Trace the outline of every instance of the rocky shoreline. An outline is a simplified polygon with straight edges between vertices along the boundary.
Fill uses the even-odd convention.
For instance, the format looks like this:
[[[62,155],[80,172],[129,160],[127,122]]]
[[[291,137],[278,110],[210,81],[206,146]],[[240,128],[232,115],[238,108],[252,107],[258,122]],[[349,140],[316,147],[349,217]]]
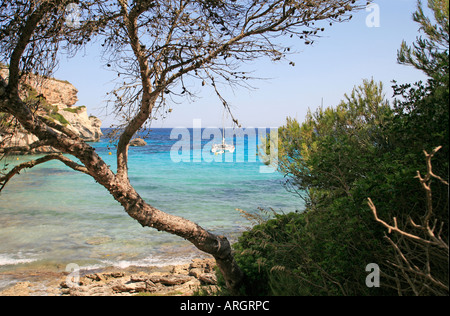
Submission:
[[[64,272],[58,272],[36,273],[36,280],[19,282],[0,292],[0,296],[124,296],[143,295],[166,296],[190,296],[199,291],[212,294],[217,291],[217,278],[215,272],[215,260],[211,258],[193,259],[190,263],[179,265],[173,265],[161,267],[130,267],[126,269],[106,268],[96,271],[86,271],[77,276],[72,273]]]

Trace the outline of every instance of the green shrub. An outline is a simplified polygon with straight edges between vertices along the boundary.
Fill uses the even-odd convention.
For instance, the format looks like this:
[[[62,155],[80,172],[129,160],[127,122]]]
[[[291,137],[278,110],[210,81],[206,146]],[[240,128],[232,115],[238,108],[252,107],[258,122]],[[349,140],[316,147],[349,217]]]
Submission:
[[[66,125],[70,125],[70,124],[60,113],[56,112],[52,112],[48,114],[49,117],[60,123],[65,126]]]
[[[337,200],[326,209],[318,209],[304,213],[297,213],[279,214],[266,222],[255,227],[242,235],[234,246],[236,260],[246,275],[245,285],[243,290],[246,295],[254,295],[373,295],[392,294],[391,290],[385,287],[378,289],[365,287],[365,278],[368,274],[365,270],[366,265],[372,262],[379,262],[381,253],[372,251],[381,248],[382,230],[375,222],[370,220],[372,216],[369,210],[363,207],[358,207],[350,200],[343,198]],[[391,250],[387,248],[384,256]]]
[[[80,106],[78,107],[69,107],[62,109],[65,111],[70,112],[76,114],[77,114],[82,111],[82,110],[86,108],[85,106]]]

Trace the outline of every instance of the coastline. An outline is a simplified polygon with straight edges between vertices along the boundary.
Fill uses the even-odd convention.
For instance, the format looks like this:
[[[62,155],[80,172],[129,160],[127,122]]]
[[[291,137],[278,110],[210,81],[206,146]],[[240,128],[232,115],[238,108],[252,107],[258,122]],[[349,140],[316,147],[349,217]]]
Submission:
[[[101,268],[83,269],[73,272],[67,272],[61,269],[32,269],[22,268],[4,272],[0,272],[0,277],[12,280],[10,285],[0,291],[0,296],[124,296],[143,295],[166,296],[189,296],[200,290],[212,293],[217,290],[217,278],[215,274],[215,261],[211,256],[197,258],[183,264],[158,266],[131,266],[124,268],[110,266]]]

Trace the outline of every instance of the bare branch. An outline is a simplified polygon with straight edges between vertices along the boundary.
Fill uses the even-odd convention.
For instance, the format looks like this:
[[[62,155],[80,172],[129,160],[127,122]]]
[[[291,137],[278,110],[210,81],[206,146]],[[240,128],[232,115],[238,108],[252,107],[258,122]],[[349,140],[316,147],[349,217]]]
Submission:
[[[413,240],[415,240],[425,244],[434,245],[448,250],[448,245],[440,240],[435,238],[436,237],[432,236],[430,237],[435,237],[431,240],[428,240],[413,234],[407,232],[403,230],[398,228],[397,220],[396,217],[393,218],[394,222],[394,226],[391,225],[387,223],[378,217],[376,208],[374,204],[370,198],[368,198],[368,204],[373,213],[375,220],[380,223],[385,227],[388,229],[389,235],[393,232],[399,233],[400,234]]]
[[[437,276],[431,267],[442,261],[448,271],[448,260],[449,250],[448,241],[444,240],[441,235],[443,230],[444,222],[440,223],[438,232],[435,231],[438,226],[438,221],[436,218],[430,225],[433,215],[431,181],[433,178],[437,179],[446,186],[448,182],[435,175],[432,171],[431,159],[434,155],[441,147],[436,147],[430,155],[425,151],[427,167],[427,173],[423,178],[418,171],[417,176],[426,194],[426,209],[422,224],[416,224],[410,217],[409,222],[418,233],[411,233],[399,228],[396,217],[392,218],[395,224],[391,225],[379,218],[377,214],[377,210],[372,200],[368,197],[368,204],[374,216],[375,220],[387,228],[390,235],[393,232],[397,233],[399,237],[398,241],[394,242],[390,237],[384,236],[391,245],[395,251],[395,255],[396,263],[391,262],[391,265],[397,269],[406,281],[411,291],[416,295],[420,295],[425,291],[438,295],[448,295],[449,288],[448,281],[448,274],[443,280],[441,275]],[[400,278],[396,277],[399,293],[402,293]]]

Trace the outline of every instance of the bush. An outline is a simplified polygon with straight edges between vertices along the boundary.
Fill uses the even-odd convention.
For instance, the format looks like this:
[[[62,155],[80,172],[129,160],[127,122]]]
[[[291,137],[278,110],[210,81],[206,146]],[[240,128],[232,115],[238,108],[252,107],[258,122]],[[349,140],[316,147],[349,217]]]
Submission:
[[[379,253],[374,253],[372,249],[380,249],[380,238],[374,235],[381,235],[381,228],[373,221],[368,221],[373,217],[368,209],[362,214],[352,214],[362,209],[351,204],[347,199],[339,199],[327,209],[317,210],[301,213],[278,214],[272,219],[263,224],[257,225],[250,231],[243,234],[234,246],[236,252],[235,256],[238,263],[246,274],[246,279],[244,292],[249,295],[369,295],[393,294],[389,288],[370,289],[365,286],[365,268],[368,263],[377,262]]]
[[[427,83],[394,85],[395,100],[392,109],[384,98],[381,84],[366,80],[336,107],[320,108],[313,113],[309,112],[303,123],[288,118],[286,125],[279,129],[279,168],[287,179],[287,187],[301,194],[307,203],[304,213],[278,215],[243,234],[235,246],[237,260],[247,275],[246,294],[258,295],[448,295],[448,163],[449,159],[448,136],[449,69],[448,64],[448,0],[429,0],[429,7],[434,11],[437,24],[432,24],[420,7],[414,17],[425,33],[426,39],[419,38],[413,48],[408,48],[404,42],[399,53],[399,62],[411,65],[424,71],[429,77]],[[431,174],[425,163],[424,149],[429,153],[440,145],[440,151],[433,159],[434,174],[445,175],[441,182],[432,177],[427,182],[429,186],[433,181],[433,192],[424,197],[424,185],[416,179],[418,174]],[[390,221],[395,218],[400,230],[411,231],[423,241],[420,245],[415,238],[408,240],[405,234],[393,233],[376,220],[368,204],[368,197],[375,203],[378,217]],[[380,288],[369,288],[365,285],[366,267],[370,263],[378,263],[382,272]],[[439,251],[432,249],[428,241],[434,238],[430,230],[440,238]]]

